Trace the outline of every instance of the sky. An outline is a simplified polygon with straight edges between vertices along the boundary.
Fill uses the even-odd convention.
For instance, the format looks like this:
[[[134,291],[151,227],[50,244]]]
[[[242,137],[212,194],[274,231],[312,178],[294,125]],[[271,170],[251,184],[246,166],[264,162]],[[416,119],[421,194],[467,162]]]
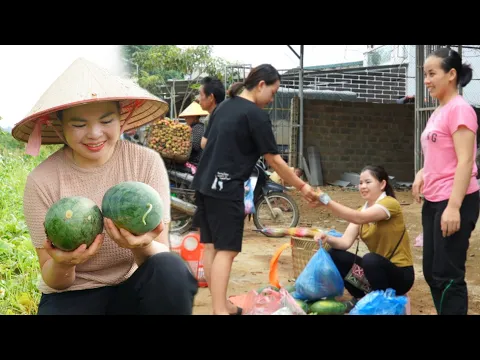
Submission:
[[[123,64],[120,54],[120,46],[116,45],[0,45],[0,118],[0,127],[9,128],[22,119],[30,110],[43,93],[55,80],[77,57],[83,57],[119,75],[123,72]],[[269,63],[281,70],[293,68],[299,66],[299,60],[287,45],[214,45],[213,54],[233,62],[237,62],[254,66],[264,63]],[[366,45],[305,45],[304,56],[304,66],[319,65],[342,62],[362,60]],[[298,54],[300,45],[291,45]]]
[[[226,60],[243,62],[245,64],[249,64],[253,67],[262,63],[270,63],[279,70],[287,70],[299,66],[299,60],[287,45],[215,45],[213,51],[214,55],[225,58]],[[367,45],[304,45],[304,66],[311,66],[363,60],[363,54],[367,49]],[[299,55],[300,49],[300,45],[290,45]]]

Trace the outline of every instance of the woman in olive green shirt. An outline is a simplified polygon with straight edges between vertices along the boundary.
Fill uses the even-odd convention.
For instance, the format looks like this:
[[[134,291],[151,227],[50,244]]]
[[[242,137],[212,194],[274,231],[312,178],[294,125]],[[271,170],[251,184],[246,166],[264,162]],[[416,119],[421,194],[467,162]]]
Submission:
[[[401,206],[396,198],[387,173],[381,166],[367,166],[361,171],[359,188],[360,194],[366,202],[363,206],[356,210],[344,206],[333,200],[324,192],[319,195],[320,204],[336,216],[350,222],[343,236],[339,238],[322,233],[315,238],[331,246],[329,252],[341,275],[344,279],[345,287],[354,298],[348,304],[350,309],[361,298],[371,291],[378,290],[394,289],[397,295],[406,294],[412,287],[415,279],[412,255],[409,236],[405,224]],[[362,257],[357,255],[358,243],[353,252],[348,251],[357,239],[365,243],[369,252]]]

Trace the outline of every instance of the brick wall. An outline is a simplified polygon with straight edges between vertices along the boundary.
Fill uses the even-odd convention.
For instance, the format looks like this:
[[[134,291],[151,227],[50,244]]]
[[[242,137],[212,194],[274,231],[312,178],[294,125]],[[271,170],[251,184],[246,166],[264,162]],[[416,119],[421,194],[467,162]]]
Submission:
[[[414,105],[381,104],[366,102],[341,102],[309,99],[304,102],[304,154],[308,161],[306,148],[314,144],[320,152],[323,177],[325,182],[338,180],[344,171],[360,172],[363,166],[370,164],[383,165],[391,176],[395,176],[397,181],[413,181],[414,175]]]
[[[407,65],[389,65],[366,67],[348,68],[331,70],[311,71],[305,71],[304,82],[304,87],[307,89],[339,91],[351,91],[357,93],[358,101],[364,102],[385,103],[395,103],[396,99],[406,96],[406,87]],[[286,74],[282,76],[282,86],[298,88],[298,73]]]

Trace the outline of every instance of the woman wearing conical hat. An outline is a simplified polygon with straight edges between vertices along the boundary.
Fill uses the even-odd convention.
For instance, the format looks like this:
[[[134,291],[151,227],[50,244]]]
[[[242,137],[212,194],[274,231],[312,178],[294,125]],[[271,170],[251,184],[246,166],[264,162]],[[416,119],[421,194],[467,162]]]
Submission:
[[[192,164],[196,167],[199,163],[202,152],[201,144],[201,140],[204,134],[205,130],[204,124],[200,122],[200,118],[209,114],[208,112],[202,109],[200,105],[197,101],[193,101],[178,117],[185,119],[186,123],[191,127],[192,131],[191,139],[192,145],[192,149],[190,157],[188,162]]]
[[[37,155],[41,144],[66,144],[33,170],[28,176],[24,193],[24,213],[33,244],[37,252],[41,270],[39,289],[42,294],[38,314],[192,314],[193,299],[197,291],[197,282],[181,259],[168,251],[168,226],[170,219],[170,197],[168,176],[161,157],[153,150],[119,139],[122,132],[139,127],[156,119],[168,110],[168,104],[131,82],[114,76],[81,57],[75,61],[45,92],[27,116],[13,127],[12,134],[16,139],[27,142],[27,154]],[[135,236],[124,230],[119,230],[110,219],[105,219],[104,230],[86,250],[85,244],[73,251],[62,251],[45,238],[44,222],[47,211],[59,199],[70,196],[81,196],[91,199],[101,208],[103,196],[109,188],[123,181],[138,181],[152,186],[161,196],[164,206],[163,222],[154,230],[141,236]]]

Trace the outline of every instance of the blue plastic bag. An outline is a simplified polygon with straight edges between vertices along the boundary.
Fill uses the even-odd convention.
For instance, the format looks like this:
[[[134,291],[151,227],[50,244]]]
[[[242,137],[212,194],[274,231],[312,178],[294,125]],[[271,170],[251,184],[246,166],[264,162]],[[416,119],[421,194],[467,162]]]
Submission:
[[[327,234],[328,235],[335,237],[339,237],[339,238],[343,236],[343,233],[341,233],[335,230],[336,229],[332,229],[328,231]]]
[[[244,183],[245,193],[244,203],[245,205],[245,215],[251,214],[255,213],[254,198],[254,190],[251,181],[251,179],[249,179]]]
[[[396,296],[396,291],[390,288],[385,291],[381,290],[372,291],[357,302],[356,306],[350,311],[350,315],[406,315],[406,307],[408,300],[406,296]]]
[[[323,298],[339,296],[343,295],[344,289],[344,281],[329,253],[322,247],[320,248],[309,261],[304,269],[298,277],[295,283],[295,291],[293,295],[296,299],[314,301],[319,300]]]

